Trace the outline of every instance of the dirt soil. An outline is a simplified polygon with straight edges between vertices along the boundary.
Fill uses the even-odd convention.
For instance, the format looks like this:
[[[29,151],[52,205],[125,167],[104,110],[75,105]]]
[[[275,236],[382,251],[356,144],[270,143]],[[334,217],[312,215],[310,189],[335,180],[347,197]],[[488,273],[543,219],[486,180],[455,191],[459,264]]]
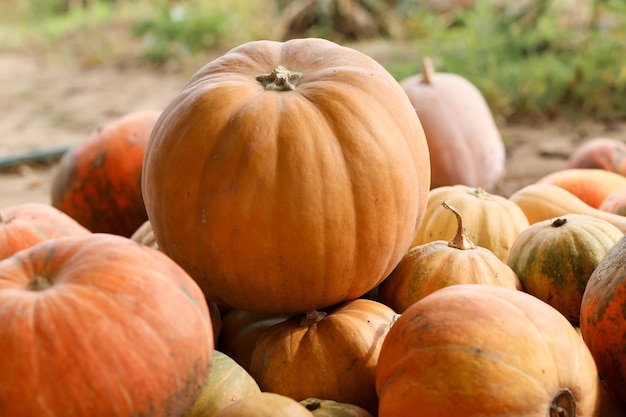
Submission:
[[[17,53],[0,54],[0,163],[7,158],[21,155],[27,152],[56,149],[74,144],[99,127],[131,111],[154,108],[161,109],[179,92],[191,74],[178,71],[157,71],[130,66],[116,65],[86,69],[68,60]],[[507,144],[507,166],[505,176],[498,187],[491,192],[506,196],[548,173],[564,167],[568,156],[576,146],[591,138],[600,136],[626,140],[626,124],[614,124],[610,126],[591,120],[580,120],[575,122],[551,122],[500,126],[503,137]],[[55,169],[54,158],[40,163],[25,162],[0,169],[0,207],[32,201],[49,203],[51,179]]]

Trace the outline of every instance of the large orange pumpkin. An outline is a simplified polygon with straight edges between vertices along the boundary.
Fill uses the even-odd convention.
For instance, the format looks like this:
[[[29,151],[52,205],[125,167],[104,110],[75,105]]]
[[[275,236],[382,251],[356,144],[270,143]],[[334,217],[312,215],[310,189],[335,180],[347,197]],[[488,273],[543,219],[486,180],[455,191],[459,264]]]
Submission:
[[[422,74],[411,76],[401,81],[401,85],[411,101],[423,125],[429,147],[432,177],[431,188],[461,184],[473,187],[480,187],[490,190],[497,184],[504,172],[506,155],[504,143],[488,105],[479,89],[467,79],[457,74],[442,72],[435,72],[430,58],[424,57]]]
[[[106,234],[89,234],[47,240],[0,261],[0,411],[3,416],[20,417],[44,416],[85,417],[181,416],[192,406],[202,390],[212,364],[213,338],[207,305],[200,289],[184,270],[159,251],[143,246],[122,237]]]
[[[45,240],[72,235],[86,235],[92,233],[63,212],[49,205],[43,203],[29,202],[9,206],[0,209],[0,259],[6,258],[21,250],[32,246]]]
[[[53,174],[51,190],[51,201],[53,206],[63,211],[91,231],[117,234],[128,237],[148,219],[141,193],[141,173],[146,146],[153,126],[160,113],[157,109],[132,112],[112,121],[95,131],[68,150],[58,163]]]
[[[599,372],[609,388],[619,396],[626,403],[626,353],[624,349],[626,342],[626,236],[623,236],[611,249],[602,260],[589,278],[581,301],[580,322],[581,333],[596,361]]]
[[[420,121],[401,87],[381,65],[361,52],[321,39],[296,39],[284,42],[256,41],[241,45],[202,67],[166,108],[155,125],[145,156],[142,186],[147,210],[159,248],[185,268],[197,281],[209,299],[224,305],[265,314],[295,313],[322,308],[361,296],[385,278],[407,251],[424,213],[430,181],[429,152]]]
[[[443,417],[566,416],[589,417],[598,415],[599,379],[594,359],[579,334],[563,315],[541,300],[522,291],[484,284],[460,284],[443,288],[414,303],[396,321],[385,338],[379,357],[376,375],[377,388],[380,401],[378,417]]]

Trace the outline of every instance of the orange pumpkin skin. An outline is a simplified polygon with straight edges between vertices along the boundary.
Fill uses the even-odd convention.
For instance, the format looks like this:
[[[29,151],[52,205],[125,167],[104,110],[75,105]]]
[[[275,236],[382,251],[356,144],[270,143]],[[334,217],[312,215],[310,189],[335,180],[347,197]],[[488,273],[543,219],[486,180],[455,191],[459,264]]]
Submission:
[[[458,228],[456,237],[449,241],[440,240],[413,247],[403,258],[394,270],[378,287],[378,300],[392,308],[400,314],[416,301],[441,288],[451,285],[462,284],[481,284],[496,285],[521,290],[522,286],[515,272],[504,262],[488,249],[475,245],[467,238],[460,215],[457,211]]]
[[[609,213],[618,214],[616,215],[626,216],[626,187],[614,191],[610,194],[603,200],[598,209]]]
[[[4,416],[27,417],[48,415],[70,417],[99,416],[116,417],[181,415],[193,405],[206,381],[212,360],[213,338],[206,302],[197,284],[176,264],[160,252],[137,244],[123,237],[106,234],[91,234],[47,240],[0,262],[0,382],[0,408]]]
[[[521,282],[524,290],[552,306],[559,311],[575,325],[579,325],[582,296],[589,278],[602,259],[623,235],[621,231],[609,222],[588,215],[570,214],[535,223],[520,234],[514,243],[509,256],[508,264],[514,270]]]
[[[295,316],[287,321],[275,325],[267,329],[258,340],[251,359],[250,372],[263,391],[275,392],[300,401],[310,397],[331,399],[359,406],[371,413],[376,411],[377,403],[375,384],[375,371],[380,347],[395,316],[395,312],[384,304],[371,300],[357,299],[341,304],[327,312],[317,311]]]
[[[599,380],[594,360],[582,339],[571,324],[554,308],[525,292],[490,285],[472,284],[461,284],[443,288],[416,302],[398,318],[385,338],[379,357],[376,375],[376,381],[380,404],[378,417],[519,416],[548,416],[550,407],[559,399],[562,407],[572,400],[576,403],[576,411],[572,413],[571,403],[566,409],[569,416],[596,416]]]
[[[601,169],[617,173],[626,176],[626,143],[615,139],[600,137],[590,139],[574,150],[567,160],[566,167],[569,168]]]
[[[244,44],[202,67],[164,111],[155,126],[145,155],[142,187],[148,214],[160,249],[185,268],[197,281],[209,299],[223,305],[264,314],[290,314],[327,307],[363,295],[384,279],[404,255],[422,219],[430,183],[430,170],[427,144],[418,118],[401,87],[381,65],[364,54],[323,39],[296,39],[284,42],[256,41]]]
[[[73,146],[60,160],[53,175],[51,190],[51,201],[52,205],[69,215],[91,231],[116,234],[129,237],[148,219],[141,193],[141,174],[145,150],[152,128],[160,113],[154,109],[134,112],[112,121]]]
[[[626,176],[601,169],[575,169],[564,169],[552,172],[537,180],[536,183],[542,183],[556,185],[570,192],[587,204],[594,208],[599,208],[603,201],[610,195],[616,191],[626,187]]]
[[[0,209],[0,259],[6,258],[23,249],[28,248],[45,240],[66,236],[91,234],[92,233],[63,212],[51,206],[41,203],[29,202],[10,206]]]
[[[422,224],[413,241],[412,247],[434,241],[441,240],[448,241],[454,237],[457,229],[453,214],[440,205],[443,200],[463,213],[463,222],[469,239],[476,245],[490,250],[505,263],[513,242],[520,232],[529,226],[528,220],[519,206],[503,196],[487,192],[483,189],[459,184],[460,185],[438,187],[430,191],[426,210]]]
[[[504,174],[505,158],[505,146],[490,110],[482,94],[476,86],[458,74],[435,72],[431,67],[430,61],[426,58],[422,74],[411,76],[400,82],[421,120],[429,146],[431,169],[431,188],[461,184],[473,187],[481,187],[491,191]]]
[[[249,372],[252,355],[257,341],[269,326],[270,327],[286,320],[291,316],[287,315],[262,315],[244,310],[232,309],[222,316],[222,330],[217,344],[218,348],[234,360],[245,369]]]
[[[616,393],[622,401],[626,403],[626,354],[623,349],[626,344],[626,311],[624,307],[626,296],[626,238],[622,237],[606,255],[594,271],[589,279],[581,303],[580,322],[581,333],[595,359],[600,375],[612,391]]]

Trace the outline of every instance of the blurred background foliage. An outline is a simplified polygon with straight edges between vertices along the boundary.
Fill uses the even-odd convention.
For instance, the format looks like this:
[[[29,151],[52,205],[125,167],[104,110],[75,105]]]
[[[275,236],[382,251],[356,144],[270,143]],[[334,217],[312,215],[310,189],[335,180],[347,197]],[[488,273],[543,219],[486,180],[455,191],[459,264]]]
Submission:
[[[398,81],[420,72],[420,57],[427,55],[433,59],[437,71],[458,73],[471,81],[483,92],[497,119],[504,121],[587,116],[609,121],[626,118],[626,0],[259,0],[252,2],[244,0],[11,0],[0,5],[0,50],[27,50],[43,54],[53,53],[77,60],[84,65],[144,65],[164,69],[194,69],[211,53],[221,53],[241,43],[257,39],[284,40],[297,37],[322,37],[373,54]]]

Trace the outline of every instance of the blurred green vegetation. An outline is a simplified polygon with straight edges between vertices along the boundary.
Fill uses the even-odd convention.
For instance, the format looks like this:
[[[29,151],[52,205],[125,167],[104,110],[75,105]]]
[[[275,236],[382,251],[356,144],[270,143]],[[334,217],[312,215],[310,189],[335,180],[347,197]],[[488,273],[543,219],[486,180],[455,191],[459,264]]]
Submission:
[[[254,2],[240,0],[18,0],[0,5],[0,51],[27,47],[76,57],[87,66],[109,64],[120,56],[157,67],[183,61],[189,57],[201,57],[209,52],[224,51],[241,43],[257,39],[283,40],[288,38],[310,36],[323,37],[368,52],[370,44],[384,41],[390,45],[386,54],[374,56],[399,80],[420,72],[420,57],[427,55],[433,59],[437,71],[457,73],[469,79],[483,92],[495,115],[501,121],[544,118],[584,116],[610,120],[626,118],[626,61],[623,57],[626,50],[626,2],[622,0],[476,0],[474,7],[439,11],[418,0],[259,0]]]

